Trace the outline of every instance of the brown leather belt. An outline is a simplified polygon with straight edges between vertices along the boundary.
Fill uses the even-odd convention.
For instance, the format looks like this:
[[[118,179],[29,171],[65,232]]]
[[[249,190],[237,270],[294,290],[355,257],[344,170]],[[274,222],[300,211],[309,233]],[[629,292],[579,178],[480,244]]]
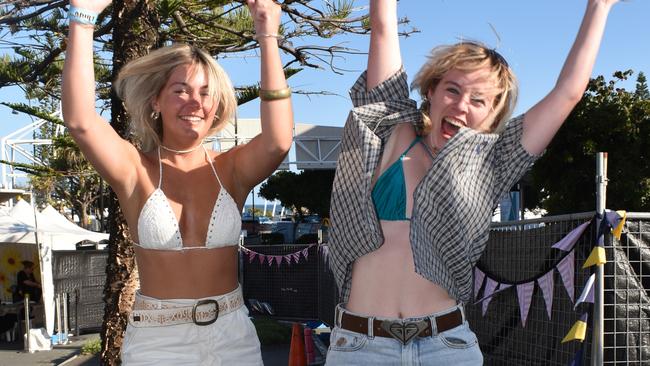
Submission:
[[[456,327],[463,323],[463,316],[460,307],[453,311],[439,316],[417,320],[386,320],[372,319],[372,333],[368,332],[369,318],[351,314],[341,309],[337,309],[340,313],[340,328],[363,334],[382,337],[394,338],[406,344],[411,340],[417,336],[422,337],[429,337],[433,335],[433,331],[430,319],[435,319],[437,334]]]

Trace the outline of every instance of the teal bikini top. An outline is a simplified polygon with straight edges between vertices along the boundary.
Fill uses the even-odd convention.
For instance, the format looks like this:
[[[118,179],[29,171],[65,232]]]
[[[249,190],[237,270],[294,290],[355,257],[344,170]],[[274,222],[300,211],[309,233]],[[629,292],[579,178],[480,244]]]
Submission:
[[[421,137],[417,136],[409,146],[391,166],[389,166],[377,180],[371,194],[379,220],[395,221],[410,220],[406,215],[406,185],[403,167],[403,160],[406,155],[416,143],[421,142]],[[429,154],[432,159],[433,157],[431,151],[425,146],[426,150]]]

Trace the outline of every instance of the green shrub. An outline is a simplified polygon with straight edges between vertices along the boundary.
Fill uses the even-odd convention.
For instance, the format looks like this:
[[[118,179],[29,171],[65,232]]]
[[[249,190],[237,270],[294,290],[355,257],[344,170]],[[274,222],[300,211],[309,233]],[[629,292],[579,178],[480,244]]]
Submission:
[[[81,349],[81,353],[85,355],[94,354],[98,354],[101,350],[101,340],[98,338],[90,340],[89,340],[85,342]]]
[[[288,325],[282,324],[274,320],[267,318],[263,318],[254,318],[253,320],[261,345],[288,344],[291,342],[292,328]]]

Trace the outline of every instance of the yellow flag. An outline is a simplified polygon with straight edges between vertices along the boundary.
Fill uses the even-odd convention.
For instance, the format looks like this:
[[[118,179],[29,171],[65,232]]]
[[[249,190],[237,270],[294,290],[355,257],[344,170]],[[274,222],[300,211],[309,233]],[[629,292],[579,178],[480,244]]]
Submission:
[[[586,332],[587,325],[586,322],[579,318],[560,343],[564,343],[569,341],[576,340],[584,341]]]
[[[585,262],[582,267],[583,269],[594,265],[600,265],[606,263],[606,257],[605,250],[603,247],[599,246],[595,246],[592,251],[591,253]]]
[[[618,239],[620,240],[620,238],[626,219],[626,211],[622,210],[618,210],[620,211],[616,211],[616,212],[619,216],[621,218],[618,224],[612,231],[613,235]]]

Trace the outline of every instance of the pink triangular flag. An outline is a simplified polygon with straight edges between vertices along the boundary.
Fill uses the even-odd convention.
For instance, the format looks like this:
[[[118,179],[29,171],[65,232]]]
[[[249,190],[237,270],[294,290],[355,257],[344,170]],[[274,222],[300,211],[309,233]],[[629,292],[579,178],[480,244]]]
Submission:
[[[574,245],[577,241],[582,235],[587,226],[592,222],[589,221],[582,224],[570,232],[562,239],[551,247],[565,251],[570,251]]]
[[[490,296],[498,286],[498,282],[495,281],[489,277],[486,277],[486,283],[485,288],[483,293],[484,297]],[[484,300],[483,299],[482,310],[482,314],[484,317],[487,310],[488,305],[492,298],[490,297],[489,297]]]
[[[277,267],[281,267],[280,266],[282,262],[283,257],[278,255],[279,256],[274,256],[275,258],[275,262],[276,260]]]
[[[262,254],[258,253],[258,257],[260,264],[261,264],[265,263],[266,259],[266,256]]]
[[[542,291],[543,296],[546,306],[547,314],[550,320],[551,319],[551,315],[553,299],[554,289],[554,271],[555,270],[551,269],[544,275],[537,280],[538,283]]]
[[[518,299],[519,300],[520,314],[522,323],[522,327],[525,327],[527,318],[531,303],[534,287],[535,281],[521,284],[516,286]]]
[[[267,262],[270,267],[272,265],[274,260],[274,256],[270,255],[268,255],[267,258],[268,262]]]
[[[283,260],[289,265],[291,265],[291,255],[289,254],[283,256]]]
[[[306,248],[302,250],[302,254],[306,260],[308,257],[308,251],[309,247]]]
[[[574,265],[574,252],[572,251],[556,266],[561,276],[563,283],[571,301],[574,302]]]
[[[292,255],[295,262],[296,263],[298,263],[300,258],[300,252],[295,252],[297,253],[293,253]]]
[[[475,267],[474,272],[474,298],[477,299],[479,291],[483,284],[483,282],[485,278],[485,273],[481,271],[478,267]]]
[[[248,251],[249,263],[252,263],[256,257],[256,255],[257,253],[252,251]]]

